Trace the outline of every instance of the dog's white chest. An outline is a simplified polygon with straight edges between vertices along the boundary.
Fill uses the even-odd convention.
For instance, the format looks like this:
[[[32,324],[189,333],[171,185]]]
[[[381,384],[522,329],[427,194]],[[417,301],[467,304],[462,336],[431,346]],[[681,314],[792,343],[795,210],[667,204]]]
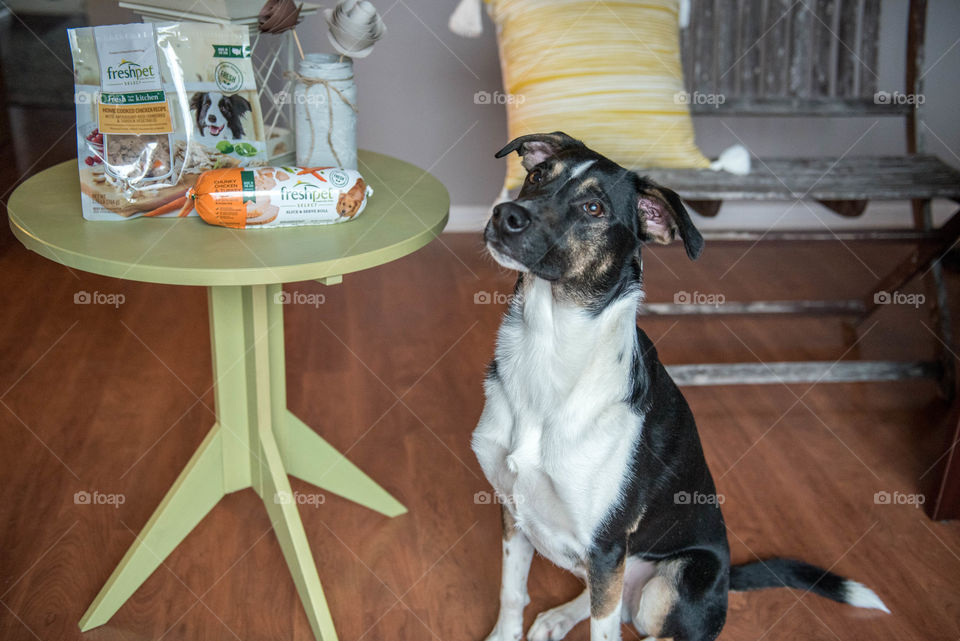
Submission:
[[[550,297],[549,284],[541,282],[526,290],[523,318],[507,318],[500,332],[497,350],[498,374],[486,384],[487,403],[474,435],[473,446],[486,476],[537,550],[558,565],[574,571],[586,555],[596,530],[619,496],[641,420],[626,402],[630,363],[635,332],[632,313],[626,316],[628,323],[616,320],[617,309],[592,318],[577,310],[557,308]]]

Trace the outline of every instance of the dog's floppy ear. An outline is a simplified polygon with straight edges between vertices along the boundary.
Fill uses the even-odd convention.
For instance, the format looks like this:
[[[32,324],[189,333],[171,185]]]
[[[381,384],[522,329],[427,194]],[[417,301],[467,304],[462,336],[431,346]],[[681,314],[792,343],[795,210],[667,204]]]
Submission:
[[[638,211],[640,227],[640,239],[644,242],[651,241],[662,244],[669,244],[679,237],[682,241],[689,259],[696,260],[703,251],[704,243],[703,237],[694,225],[679,196],[671,190],[641,178],[638,182]]]
[[[191,96],[190,103],[190,109],[198,112],[201,110],[205,92],[196,92]]]
[[[238,94],[233,94],[227,98],[230,102],[234,113],[238,119],[247,113],[251,111],[251,105],[247,99]]]
[[[202,121],[202,108],[205,95],[205,92],[195,92],[190,99],[190,109],[195,112],[195,121],[200,133],[202,134],[204,130],[204,124]]]
[[[584,148],[583,143],[560,131],[547,134],[531,134],[522,136],[513,140],[495,154],[496,159],[503,157],[516,150],[522,158],[521,164],[528,170],[563,150],[574,148]]]
[[[238,94],[234,94],[223,99],[229,102],[231,115],[228,119],[228,126],[235,140],[243,137],[245,132],[243,127],[242,120],[243,115],[251,111],[251,106],[248,100]]]

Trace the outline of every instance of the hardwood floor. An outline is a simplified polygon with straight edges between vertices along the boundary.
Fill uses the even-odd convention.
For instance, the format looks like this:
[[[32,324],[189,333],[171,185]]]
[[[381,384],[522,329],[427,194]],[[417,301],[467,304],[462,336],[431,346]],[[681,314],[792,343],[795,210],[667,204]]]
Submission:
[[[107,625],[81,636],[77,621],[213,422],[206,296],[204,289],[125,282],[69,270],[28,252],[12,238],[5,222],[0,228],[0,517],[0,638],[13,640],[250,639],[311,639],[310,631],[265,512],[251,490],[229,496],[207,517]],[[409,514],[390,520],[330,494],[300,509],[340,637],[345,640],[481,640],[495,622],[499,576],[499,508],[481,500],[489,489],[469,448],[469,437],[482,408],[481,381],[512,276],[486,258],[475,235],[446,235],[416,254],[377,269],[348,276],[336,287],[297,282],[286,289],[326,295],[320,307],[290,305],[286,311],[289,407],[407,505]],[[807,385],[686,389],[724,505],[734,561],[784,554],[822,565],[874,587],[894,614],[855,609],[787,590],[733,595],[723,639],[959,639],[960,635],[960,524],[931,522],[916,506],[875,503],[876,492],[915,494],[950,438],[939,422],[944,406],[930,381],[895,384]],[[721,294],[730,299],[855,295],[864,291],[898,248],[834,245],[794,249],[710,247],[696,264],[672,247],[645,254],[648,299],[667,301],[679,290]],[[832,360],[846,350],[839,320],[661,320],[642,323],[667,363],[812,358]],[[846,357],[909,358],[931,353],[934,340],[922,309],[884,309]],[[531,574],[527,621],[582,589],[576,580],[538,557]],[[77,291],[123,295],[121,306],[74,305]],[[123,498],[120,505],[75,503],[77,491]],[[18,171],[3,167],[0,194],[15,181]],[[68,147],[50,152],[39,166],[70,155]],[[294,489],[311,496],[318,491],[295,480]],[[588,639],[583,623],[567,638]],[[492,304],[475,303],[479,292],[491,293]],[[632,628],[624,627],[624,639],[638,638]]]

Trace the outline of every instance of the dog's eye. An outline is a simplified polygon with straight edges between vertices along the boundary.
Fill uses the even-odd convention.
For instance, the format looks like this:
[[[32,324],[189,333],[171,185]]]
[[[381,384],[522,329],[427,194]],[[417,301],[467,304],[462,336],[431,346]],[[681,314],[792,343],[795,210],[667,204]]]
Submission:
[[[596,200],[592,200],[585,203],[581,205],[581,209],[586,213],[596,217],[602,216],[604,213],[604,207],[601,202]]]
[[[530,183],[535,184],[539,184],[542,180],[542,172],[539,170],[535,170],[529,173],[528,179]]]

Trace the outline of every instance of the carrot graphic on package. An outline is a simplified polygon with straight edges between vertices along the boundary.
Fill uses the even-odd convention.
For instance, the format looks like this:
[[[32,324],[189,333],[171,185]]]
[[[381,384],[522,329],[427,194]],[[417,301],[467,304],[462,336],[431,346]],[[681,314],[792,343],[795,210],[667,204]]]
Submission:
[[[316,167],[312,168],[306,168],[298,172],[297,175],[312,175],[322,182],[327,182],[326,178],[325,178],[318,173],[319,172],[327,169],[331,169],[333,167]]]
[[[192,206],[188,197],[189,193],[187,195],[175,198],[144,214],[143,217],[155,217],[170,213],[180,208],[178,216],[183,217],[187,215]]]

